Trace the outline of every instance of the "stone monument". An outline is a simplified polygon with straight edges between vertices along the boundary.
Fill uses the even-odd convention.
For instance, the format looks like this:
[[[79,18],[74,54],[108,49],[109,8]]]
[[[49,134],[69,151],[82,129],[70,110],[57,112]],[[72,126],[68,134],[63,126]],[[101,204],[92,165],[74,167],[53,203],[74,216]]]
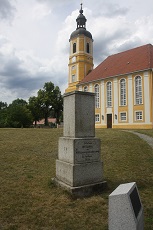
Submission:
[[[122,184],[117,187],[109,196],[109,230],[143,230],[144,228],[144,220],[143,207],[140,200],[137,187],[135,182],[131,182],[133,183]]]
[[[95,193],[99,193],[106,187],[106,183],[103,178],[103,165],[100,159],[100,139],[95,137],[95,96],[93,93],[77,91],[76,91],[64,94],[64,136],[59,139],[58,154],[58,158],[56,161],[56,178],[54,178],[55,183],[61,186],[75,196],[80,197],[89,196]]]

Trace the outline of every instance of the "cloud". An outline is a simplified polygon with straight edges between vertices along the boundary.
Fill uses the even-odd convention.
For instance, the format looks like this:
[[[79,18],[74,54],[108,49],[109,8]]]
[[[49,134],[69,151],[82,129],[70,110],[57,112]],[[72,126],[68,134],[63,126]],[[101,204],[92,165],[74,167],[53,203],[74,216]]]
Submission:
[[[51,14],[52,10],[47,7],[46,5],[42,4],[38,4],[34,7],[33,12],[33,17],[36,19],[40,20],[45,17]]]
[[[5,20],[12,20],[12,19],[14,16],[15,11],[15,7],[13,5],[11,0],[0,0],[0,19]]]
[[[86,11],[86,7],[89,7],[87,8],[92,10],[92,12],[93,16],[97,18],[97,17],[102,16],[106,18],[111,18],[109,17],[113,18],[120,15],[121,16],[125,15],[129,12],[129,8],[127,7],[121,6],[117,3],[115,3],[115,1],[112,2],[108,0],[106,1],[96,1],[95,0],[94,5],[92,1],[88,2],[85,6],[84,11]]]
[[[130,37],[132,32],[131,28],[131,24],[125,19],[125,15],[123,16],[120,10],[118,10],[118,14],[115,15],[117,16],[111,17],[105,16],[100,13],[100,10],[97,10],[98,16],[95,17],[95,12],[85,7],[84,11],[84,15],[85,15],[87,19],[87,23],[86,28],[92,33],[94,41],[93,45],[94,47],[94,60],[95,66],[98,64],[113,52],[113,47],[116,47],[116,51],[119,43],[123,44],[122,43],[122,40],[124,40]],[[79,13],[77,9],[70,14],[70,15],[66,17],[65,21],[64,21],[61,29],[58,33],[57,46],[61,52],[65,53],[68,52],[69,48],[69,44],[68,40],[70,36],[70,35],[76,28],[76,19]],[[96,1],[96,5],[95,8],[100,7]],[[121,26],[121,20],[122,21],[122,25],[124,26]],[[111,8],[114,10],[114,7]]]
[[[120,16],[125,16],[129,11],[130,10],[126,7],[121,7],[117,4],[107,3],[105,6],[105,10],[103,15],[106,17],[113,18],[117,16],[117,17]]]
[[[46,59],[46,60],[35,57],[33,53],[29,51],[18,51],[11,45],[10,41],[3,37],[0,37],[0,72],[1,92],[1,96],[2,94],[4,99],[7,95],[2,92],[8,92],[8,95],[12,94],[13,96],[22,98],[27,100],[31,95],[35,95],[38,90],[43,87],[44,83],[51,81],[56,85],[60,85],[60,89],[63,91],[67,81],[67,71],[65,70],[63,71],[65,65],[64,62],[59,62],[60,58],[57,54],[53,60]],[[10,97],[10,101],[11,99],[13,97]],[[0,100],[4,101],[1,98]]]
[[[153,44],[153,22],[152,24],[153,19],[153,15],[149,15],[151,16],[140,17],[142,18],[136,20],[135,25],[137,28],[137,30],[135,34],[139,37],[140,37],[143,42],[150,42],[148,43],[152,42]]]
[[[64,53],[68,55],[69,49],[69,39],[71,34],[76,28],[76,19],[78,15],[78,10],[73,11],[69,16],[68,15],[62,24],[62,28],[59,30],[56,43],[57,48],[57,52],[60,53],[62,52],[64,55]]]
[[[57,7],[56,8],[60,6],[62,6],[66,4],[71,3],[73,6],[73,3],[76,1],[74,0],[63,0],[65,1],[61,0],[56,1],[58,0],[50,0],[52,1],[48,0],[36,0],[40,3],[46,3],[51,6],[53,7]]]
[[[153,29],[153,25],[152,23],[153,19],[153,15],[147,16],[143,16],[135,21],[127,16],[129,12],[129,8],[120,7],[116,4],[107,3],[103,5],[103,9],[101,10],[101,2],[96,2],[94,6],[97,16],[95,16],[95,10],[90,10],[87,8],[84,9],[84,13],[87,19],[87,29],[92,33],[94,41],[93,45],[94,47],[94,61],[95,67],[106,58],[110,55],[117,53],[145,44],[149,43],[153,43],[153,37],[152,39]]]

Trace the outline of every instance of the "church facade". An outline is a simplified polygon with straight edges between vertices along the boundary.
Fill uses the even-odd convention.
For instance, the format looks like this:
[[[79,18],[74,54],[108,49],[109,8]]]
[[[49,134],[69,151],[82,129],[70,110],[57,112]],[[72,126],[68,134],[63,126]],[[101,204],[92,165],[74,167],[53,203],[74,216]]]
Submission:
[[[86,17],[83,15],[82,4],[80,13],[77,19],[77,27],[70,37],[70,46],[69,69],[68,87],[65,92],[77,90],[82,91],[86,91],[95,93],[95,123],[97,128],[110,128],[133,129],[153,129],[153,46],[149,44],[109,56],[93,70],[93,41],[91,33],[86,30]]]

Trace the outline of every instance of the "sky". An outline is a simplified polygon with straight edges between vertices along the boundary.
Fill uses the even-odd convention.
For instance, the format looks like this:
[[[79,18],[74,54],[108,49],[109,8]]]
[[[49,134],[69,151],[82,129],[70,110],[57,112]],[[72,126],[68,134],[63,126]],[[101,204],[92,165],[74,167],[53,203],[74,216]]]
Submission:
[[[110,55],[117,53],[149,43],[153,45],[153,0],[130,0],[126,1],[120,0],[42,0],[0,0],[0,101],[10,104],[15,99],[20,98],[28,101],[29,97],[36,96],[39,89],[42,89],[46,82],[53,82],[55,86],[58,86],[63,94],[68,85],[68,72],[69,50],[69,39],[71,34],[76,28],[76,19],[79,14],[80,7],[80,3],[83,2],[83,6],[84,14],[87,19],[86,28],[92,34],[94,41],[93,45],[94,49],[94,68]]]

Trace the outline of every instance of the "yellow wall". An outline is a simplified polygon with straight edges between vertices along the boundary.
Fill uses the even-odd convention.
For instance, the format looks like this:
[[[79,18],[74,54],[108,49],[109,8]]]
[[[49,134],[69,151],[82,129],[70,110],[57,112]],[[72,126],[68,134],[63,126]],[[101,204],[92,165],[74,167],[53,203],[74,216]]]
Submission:
[[[145,103],[144,96],[145,98],[144,81],[144,73],[140,72],[136,74],[132,74],[132,95],[131,95],[133,102],[132,117],[133,115],[133,122],[131,125],[129,122],[129,117],[128,92],[129,92],[128,85],[128,76],[121,76],[117,77],[117,81],[118,99],[118,115],[117,113],[118,119],[118,124],[113,124],[115,119],[114,116],[115,116],[114,111],[114,82],[113,78],[104,79],[104,98],[105,96],[104,103],[104,111],[101,111],[101,108],[95,108],[95,114],[99,114],[100,116],[100,121],[96,123],[96,128],[107,128],[107,124],[106,117],[107,110],[106,99],[107,101],[106,85],[108,81],[112,82],[112,106],[111,110],[112,116],[112,127],[114,128],[127,129],[152,129],[153,127],[153,75],[152,71],[148,71],[149,77],[149,81],[150,109],[150,122],[152,122],[152,124],[145,124],[145,115],[146,117],[145,110]],[[138,75],[142,77],[142,96],[143,100],[141,105],[135,105],[134,97],[135,93],[135,77],[138,76]],[[127,100],[126,106],[121,106],[119,96],[120,98],[120,81],[123,77],[126,81],[126,102]],[[96,84],[99,84],[100,90],[100,106],[102,101],[101,94],[102,96],[101,89],[101,81],[99,79],[99,81],[91,83],[92,87],[92,92],[94,92],[94,88]],[[137,120],[136,122],[136,111],[142,111],[143,115],[143,120]],[[120,118],[120,113],[122,112],[126,112],[127,116],[127,120],[125,121],[121,121]],[[104,114],[104,116],[105,124],[102,124],[102,114]],[[82,90],[84,86],[88,86],[88,90],[89,88],[89,84],[85,84],[87,85],[82,85]]]
[[[84,36],[80,36],[82,37],[78,38],[79,42],[78,47],[79,45],[79,51],[84,51],[84,47],[85,49],[84,44]]]
[[[146,110],[145,103],[145,95],[144,82],[146,82],[146,76],[144,76],[145,72],[140,72],[131,74],[132,78],[132,90],[128,89],[128,85],[129,76],[127,75],[120,76],[113,78],[114,77],[94,82],[90,82],[90,86],[92,86],[92,92],[94,92],[94,88],[95,84],[99,84],[100,94],[100,107],[103,100],[103,112],[101,108],[95,108],[95,114],[99,114],[101,120],[95,124],[97,128],[107,128],[107,113],[112,113],[112,127],[115,128],[135,129],[142,128],[150,129],[153,128],[153,72],[148,70],[149,76],[149,96],[150,100],[149,104],[150,108],[150,120],[151,124],[145,124],[145,118],[149,118]],[[93,68],[93,40],[83,35],[79,35],[79,36],[70,40],[70,47],[69,66],[69,70],[68,87],[65,92],[70,92],[79,89],[78,85],[84,78]],[[135,105],[135,77],[139,75],[142,77],[142,95],[143,101],[141,105]],[[123,77],[126,81],[126,103],[125,107],[120,105],[120,81]],[[107,109],[107,96],[106,85],[109,80],[112,84],[112,107]],[[136,121],[135,117],[136,115],[136,111],[142,111],[143,115],[143,120]],[[120,113],[126,112],[127,117],[127,121],[120,121]],[[133,112],[130,113],[128,98],[131,96],[132,97],[133,103],[131,110]],[[86,46],[89,42],[90,53],[86,53]],[[103,80],[104,86],[104,93],[102,94],[101,89],[101,84]],[[73,53],[73,44],[76,43],[76,53]],[[75,82],[72,82],[72,75],[76,75]],[[89,84],[82,85],[82,90],[86,85],[89,89]],[[117,95],[117,99],[114,96],[114,92],[118,92]],[[102,115],[104,115],[104,119],[102,124]],[[115,121],[115,114],[117,114],[117,118]],[[104,98],[101,98],[101,95],[105,95]],[[132,95],[127,95],[130,91]],[[130,124],[130,119],[132,120],[132,124]],[[118,106],[115,104],[117,100]],[[131,118],[131,113],[133,114]],[[75,68],[72,67],[75,66]]]
[[[69,71],[68,84],[68,88],[64,91],[67,92],[77,90],[77,84],[81,81],[82,81],[85,76],[93,69],[93,56],[92,52],[93,46],[93,40],[83,35],[81,35],[77,37],[70,40],[70,47],[69,66]],[[86,44],[89,43],[90,45],[90,53],[87,53],[86,50]],[[76,53],[73,53],[73,44],[76,43]],[[72,75],[75,75],[76,77],[76,81],[74,82],[72,82]],[[72,70],[72,66],[75,66],[75,70]],[[75,62],[74,60],[75,57]]]

